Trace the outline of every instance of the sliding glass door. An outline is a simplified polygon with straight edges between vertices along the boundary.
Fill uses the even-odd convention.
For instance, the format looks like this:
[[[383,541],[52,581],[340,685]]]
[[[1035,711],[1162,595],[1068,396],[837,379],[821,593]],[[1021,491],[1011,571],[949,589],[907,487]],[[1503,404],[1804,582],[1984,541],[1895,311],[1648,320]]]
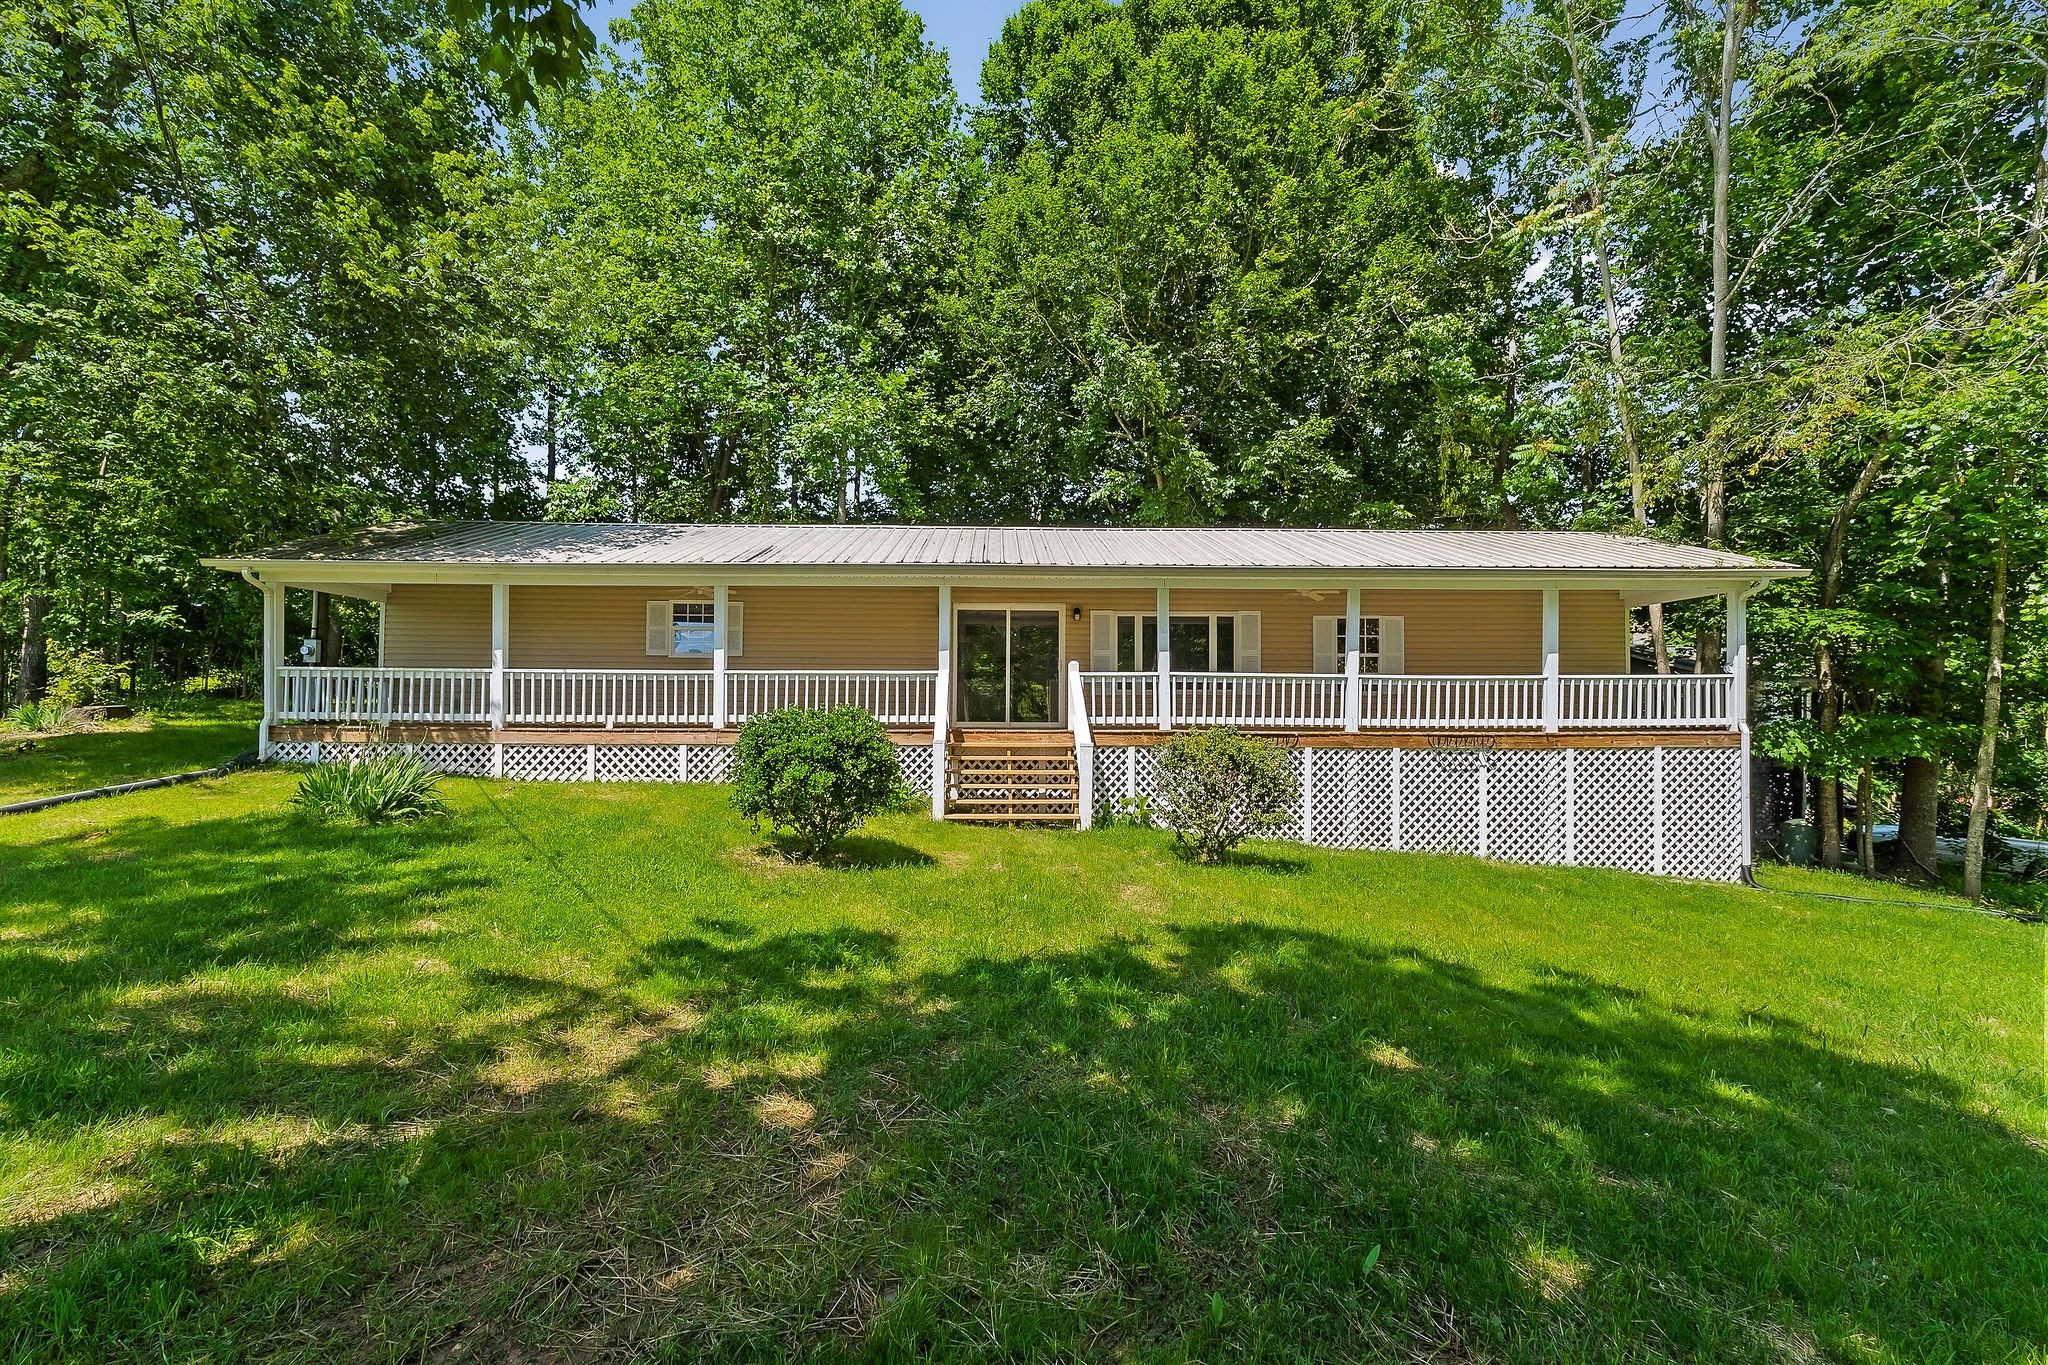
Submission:
[[[998,724],[1049,724],[1057,722],[1060,670],[1060,618],[1058,609],[983,608],[958,611],[955,642],[956,680],[955,720],[965,723]]]

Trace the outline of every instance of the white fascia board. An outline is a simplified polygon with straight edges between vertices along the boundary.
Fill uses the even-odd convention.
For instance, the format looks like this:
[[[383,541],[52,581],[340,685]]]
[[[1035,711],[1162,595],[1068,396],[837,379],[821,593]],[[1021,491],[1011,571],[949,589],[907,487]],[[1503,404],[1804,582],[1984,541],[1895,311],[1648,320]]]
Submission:
[[[1635,605],[1741,592],[1760,580],[1805,576],[1806,570],[1772,566],[1698,570],[1560,569],[1173,569],[1024,568],[998,565],[906,566],[635,564],[590,565],[398,563],[379,563],[378,574],[394,583],[668,587],[684,580],[763,586],[982,586],[1087,589],[1334,590],[1355,586],[1367,589],[1565,589],[1621,592]],[[203,560],[228,571],[249,567],[268,580],[309,587],[362,580],[361,562]]]

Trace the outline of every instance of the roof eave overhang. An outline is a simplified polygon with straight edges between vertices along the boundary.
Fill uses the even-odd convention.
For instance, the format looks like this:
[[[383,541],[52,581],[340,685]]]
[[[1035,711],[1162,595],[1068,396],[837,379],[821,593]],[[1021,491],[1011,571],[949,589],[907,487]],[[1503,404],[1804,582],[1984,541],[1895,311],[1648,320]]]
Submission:
[[[1736,566],[1633,568],[1593,567],[1527,568],[1477,567],[1424,568],[1184,567],[1169,569],[973,565],[583,564],[387,562],[212,558],[201,562],[229,572],[248,570],[269,581],[310,588],[330,583],[485,584],[666,587],[723,583],[768,586],[958,586],[1230,589],[1325,591],[1348,588],[1557,588],[1620,591],[1636,605],[1748,590],[1767,581],[1805,576],[1806,569],[1770,563]]]

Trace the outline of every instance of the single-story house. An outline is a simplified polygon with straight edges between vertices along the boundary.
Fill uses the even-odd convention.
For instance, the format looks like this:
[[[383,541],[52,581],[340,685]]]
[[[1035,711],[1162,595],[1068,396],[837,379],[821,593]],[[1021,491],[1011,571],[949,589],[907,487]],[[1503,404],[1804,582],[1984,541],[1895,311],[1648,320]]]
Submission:
[[[508,778],[717,781],[727,773],[735,727],[750,716],[789,706],[862,705],[894,733],[906,776],[941,818],[1090,822],[1113,809],[1143,809],[1159,741],[1184,726],[1227,724],[1269,733],[1289,747],[1303,785],[1293,833],[1317,845],[1437,850],[1728,879],[1748,863],[1745,597],[1800,568],[1717,550],[1590,533],[1309,529],[462,523],[389,525],[206,562],[241,574],[264,593],[264,756],[313,763],[376,744],[407,744],[446,769]],[[1726,599],[1728,674],[1658,676],[1629,672],[1629,609],[1712,595]],[[382,606],[376,666],[315,660],[286,640],[286,588],[368,599]]]

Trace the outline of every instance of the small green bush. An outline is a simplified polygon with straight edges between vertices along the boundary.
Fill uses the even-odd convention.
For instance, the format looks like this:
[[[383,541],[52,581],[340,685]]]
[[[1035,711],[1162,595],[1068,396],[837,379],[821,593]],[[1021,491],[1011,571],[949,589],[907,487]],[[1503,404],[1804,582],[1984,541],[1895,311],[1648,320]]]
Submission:
[[[306,773],[291,803],[314,820],[337,823],[375,824],[416,820],[445,813],[446,807],[437,790],[441,776],[410,752],[391,752],[313,768]]]
[[[857,706],[820,712],[789,709],[756,717],[743,724],[736,743],[733,807],[759,828],[764,823],[793,837],[802,858],[813,858],[873,816],[901,808],[909,799],[891,739],[874,717]]]
[[[1286,751],[1280,746],[1225,726],[1178,733],[1162,749],[1152,815],[1171,832],[1180,848],[1198,862],[1216,862],[1243,839],[1287,825],[1299,794],[1298,782]]]
[[[24,730],[42,733],[63,729],[65,708],[60,701],[53,699],[21,703],[6,714],[6,718],[10,723]]]

